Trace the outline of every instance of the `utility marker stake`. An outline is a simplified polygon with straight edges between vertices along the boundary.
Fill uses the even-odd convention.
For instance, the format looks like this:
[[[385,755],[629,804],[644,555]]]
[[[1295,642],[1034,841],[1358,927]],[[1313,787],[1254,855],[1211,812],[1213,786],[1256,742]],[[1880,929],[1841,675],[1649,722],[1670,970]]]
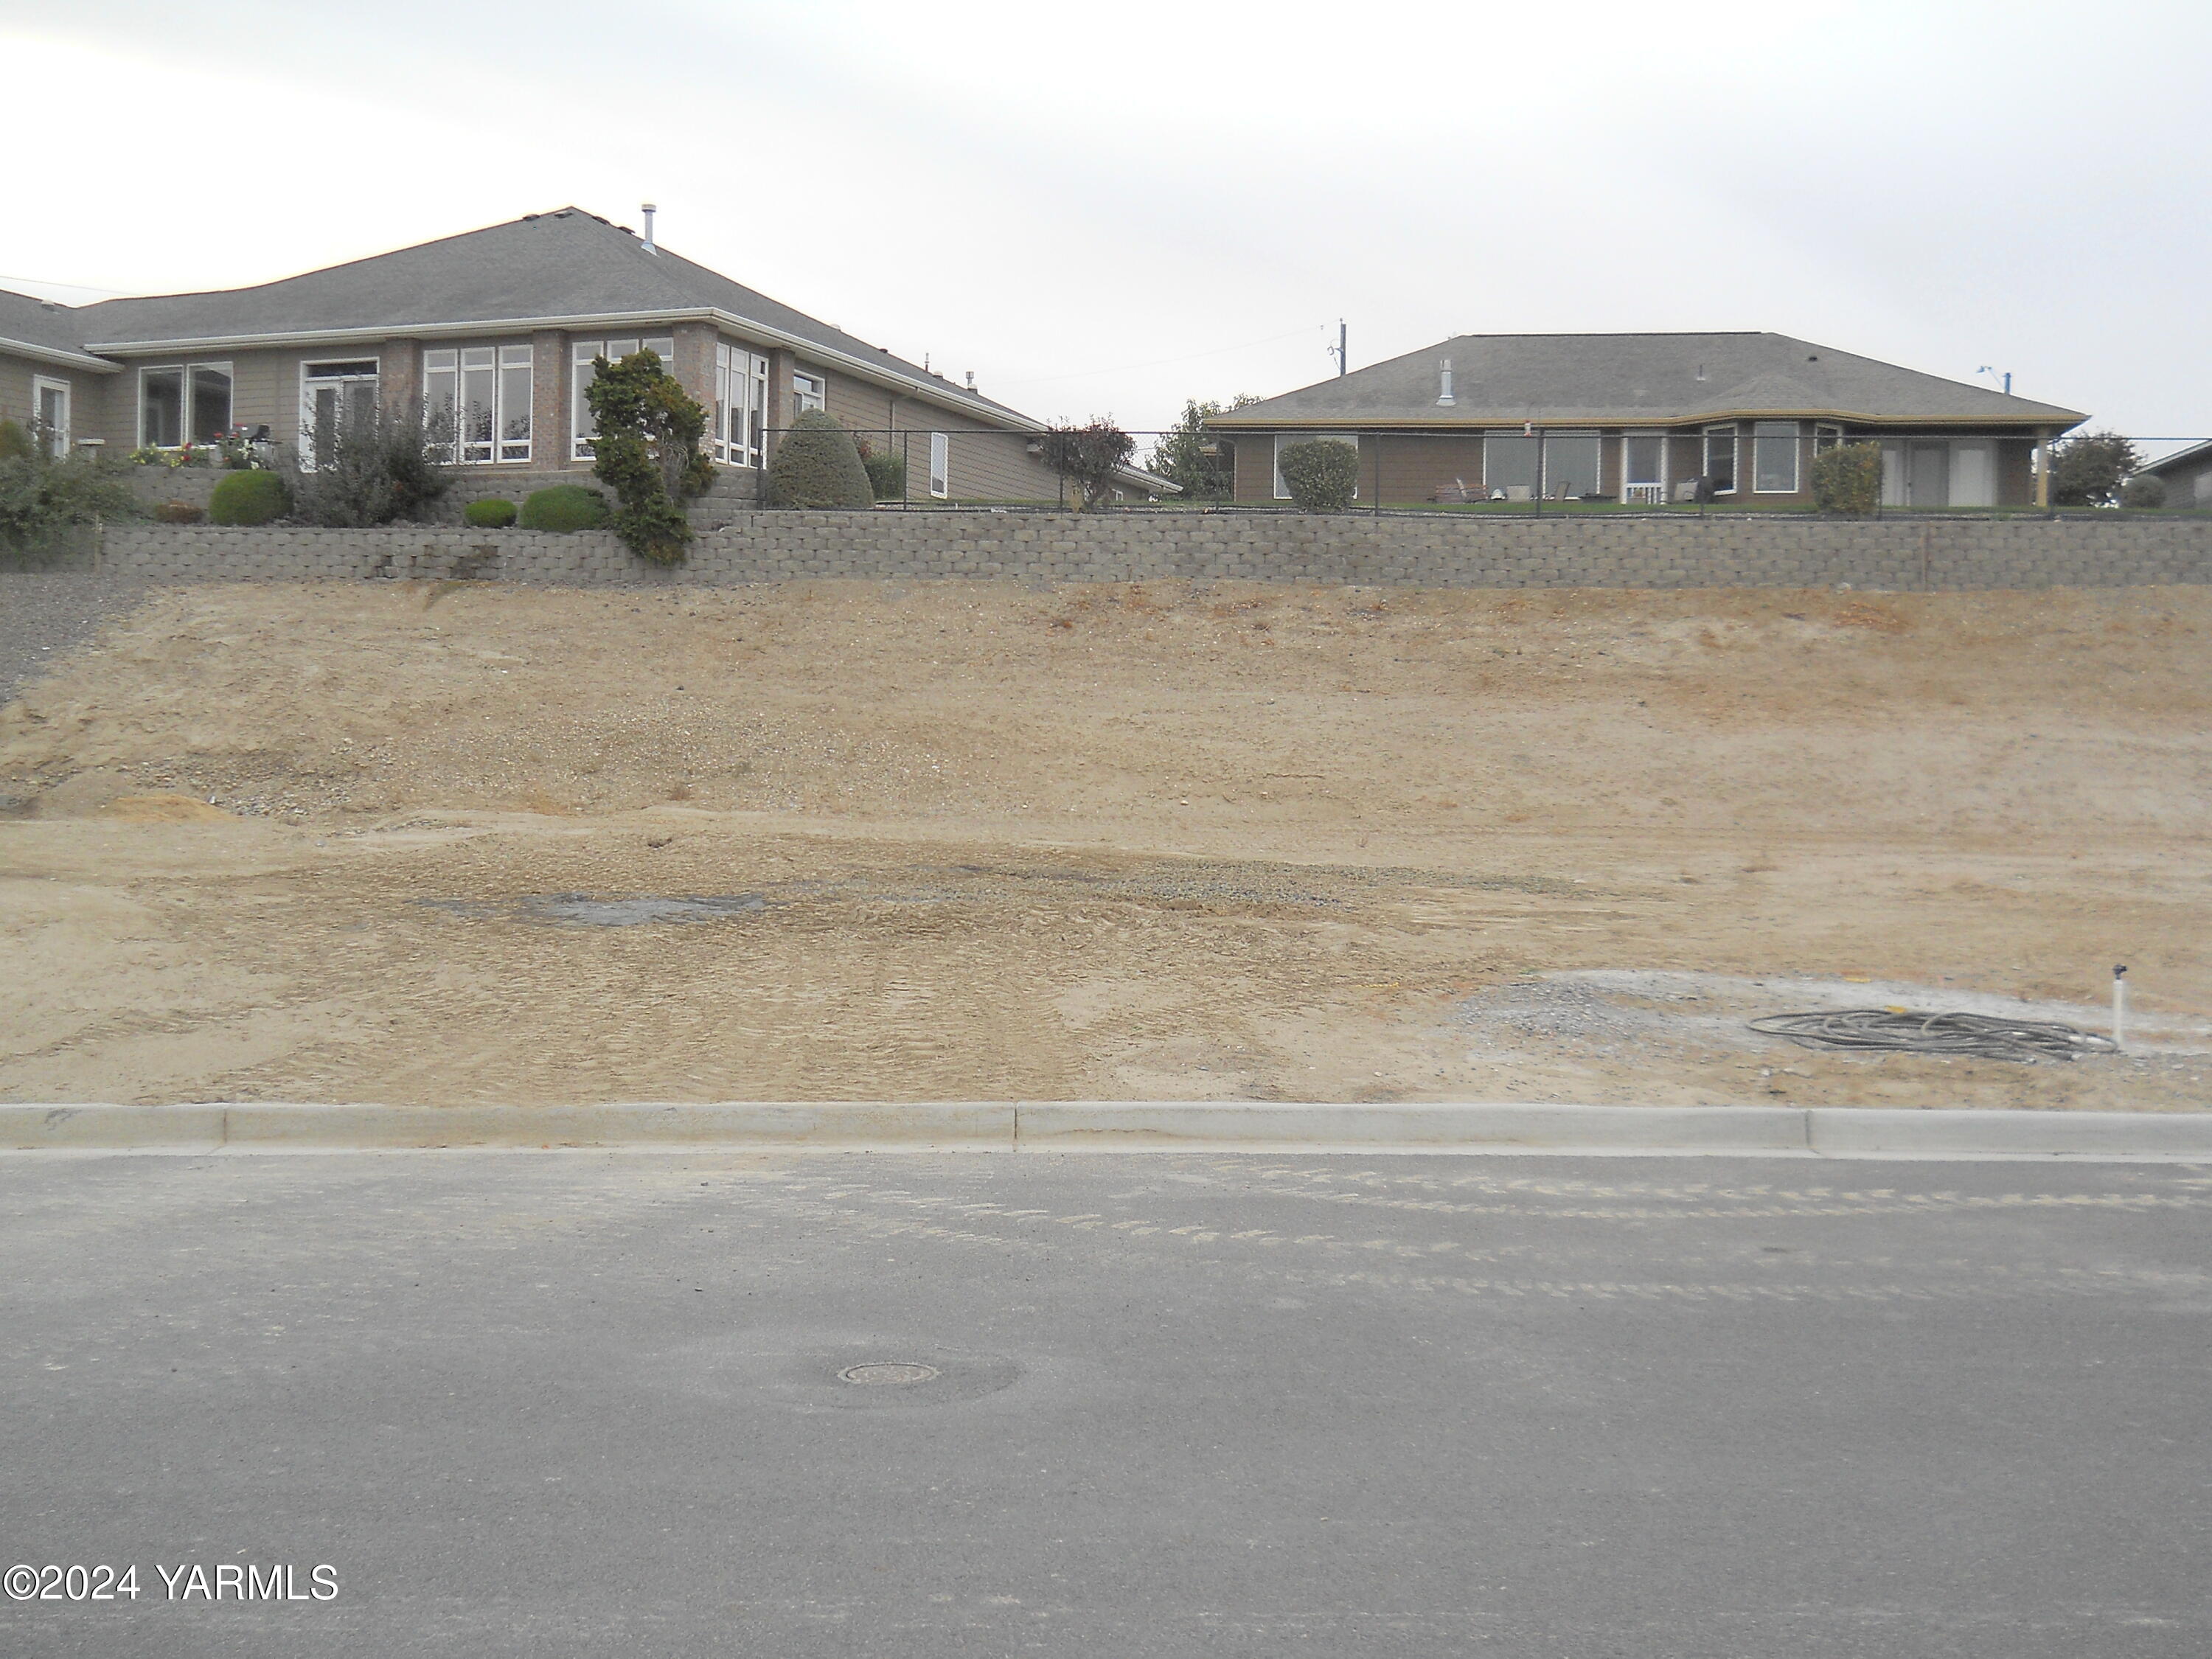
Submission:
[[[2112,1039],[2116,1048],[2124,1048],[2125,978],[2127,969],[2124,964],[2116,964],[2113,969],[2112,1006]]]

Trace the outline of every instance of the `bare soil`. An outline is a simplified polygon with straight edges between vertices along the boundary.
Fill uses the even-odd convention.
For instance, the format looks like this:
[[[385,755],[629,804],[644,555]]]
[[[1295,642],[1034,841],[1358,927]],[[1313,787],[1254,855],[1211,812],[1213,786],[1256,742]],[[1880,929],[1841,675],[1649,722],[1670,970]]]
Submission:
[[[1,1098],[59,1101],[263,1098],[438,1103],[873,1097],[1488,1099],[2172,1109],[2212,1105],[2212,866],[2204,857],[2212,774],[2212,593],[2201,588],[1992,594],[1527,592],[852,583],[698,592],[551,592],[473,584],[204,586],[161,591],[0,708]],[[2128,1056],[2039,1066],[1814,1054],[1742,1029],[1751,1014],[1809,1006],[2010,1007],[2100,1028],[2112,963],[2129,963],[2142,1039]]]

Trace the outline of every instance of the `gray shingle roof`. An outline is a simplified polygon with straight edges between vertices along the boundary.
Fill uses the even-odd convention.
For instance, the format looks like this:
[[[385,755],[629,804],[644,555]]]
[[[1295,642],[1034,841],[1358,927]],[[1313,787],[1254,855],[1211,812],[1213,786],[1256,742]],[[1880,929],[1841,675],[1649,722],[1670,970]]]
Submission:
[[[2007,422],[2072,426],[2085,415],[1769,332],[1464,336],[1217,416],[1209,424],[1224,428],[1364,423],[1607,425],[1681,422],[1757,414],[1983,424]],[[1440,364],[1449,357],[1454,374],[1454,404],[1439,406]]]
[[[6,290],[0,290],[0,341],[15,341],[58,351],[83,354],[82,313],[69,307]]]
[[[573,206],[256,286],[205,293],[109,300],[78,310],[80,337],[119,349],[141,343],[561,317],[587,317],[715,307],[925,385],[936,396],[1024,422],[1027,417],[667,250],[647,253],[638,236]]]

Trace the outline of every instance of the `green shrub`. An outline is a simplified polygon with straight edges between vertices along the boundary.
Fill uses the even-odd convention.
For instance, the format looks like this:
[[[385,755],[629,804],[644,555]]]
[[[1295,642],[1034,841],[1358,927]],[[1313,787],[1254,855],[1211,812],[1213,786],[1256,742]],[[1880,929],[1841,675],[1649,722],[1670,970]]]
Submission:
[[[803,411],[782,436],[766,472],[767,506],[799,508],[867,508],[877,499],[872,480],[850,434],[833,417],[820,410]]]
[[[597,489],[577,484],[562,484],[534,490],[525,499],[518,518],[522,529],[563,533],[605,527],[611,513],[605,494]]]
[[[467,503],[462,511],[465,526],[478,528],[505,528],[515,523],[519,513],[515,504],[505,499],[489,498]]]
[[[1882,475],[1882,452],[1879,443],[1853,442],[1826,449],[1816,457],[1810,471],[1811,486],[1816,507],[1823,513],[1852,516],[1869,516],[1880,504]]]
[[[114,466],[81,459],[53,459],[34,448],[28,456],[0,456],[0,550],[37,550],[72,528],[103,519],[143,518],[145,509]]]
[[[230,471],[216,483],[210,500],[209,517],[216,526],[264,526],[285,514],[290,504],[283,478],[276,472],[263,470]]]
[[[1304,513],[1332,514],[1344,510],[1356,497],[1359,471],[1359,455],[1356,446],[1340,440],[1323,439],[1299,442],[1280,451],[1279,466],[1294,504]]]
[[[158,522],[174,525],[186,525],[200,523],[206,515],[205,510],[198,505],[181,500],[171,500],[157,503],[153,511],[153,516]]]
[[[637,555],[659,563],[672,564],[683,559],[694,534],[681,503],[702,494],[713,483],[713,462],[699,447],[708,423],[705,410],[665,368],[655,351],[642,349],[611,364],[604,358],[595,359],[595,378],[585,392],[596,428],[594,474],[615,491],[617,501],[610,527]]]
[[[906,496],[907,462],[903,453],[892,450],[875,451],[863,445],[860,453],[874,500],[880,501],[904,500]]]
[[[344,407],[327,429],[313,434],[313,470],[302,466],[299,456],[288,453],[284,469],[292,517],[309,525],[331,527],[371,527],[404,520],[420,520],[453,483],[452,423],[441,413],[428,415],[413,400],[392,409],[373,399]]]
[[[2122,488],[2120,503],[2124,508],[2148,510],[2164,507],[2167,502],[2167,492],[2164,481],[2158,477],[2147,475],[2130,477]]]
[[[2141,456],[2128,439],[2107,430],[2070,436],[2052,447],[2051,453],[2050,500],[2054,507],[2109,507],[2118,503],[2124,481],[2141,465]]]
[[[28,459],[33,456],[36,447],[27,428],[17,421],[0,419],[0,459]]]

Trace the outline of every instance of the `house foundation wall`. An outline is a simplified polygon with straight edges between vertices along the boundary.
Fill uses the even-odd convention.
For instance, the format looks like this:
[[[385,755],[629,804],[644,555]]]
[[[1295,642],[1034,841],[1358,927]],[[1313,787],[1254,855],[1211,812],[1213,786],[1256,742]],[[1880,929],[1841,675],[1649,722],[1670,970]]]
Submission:
[[[129,525],[106,528],[97,556],[106,568],[159,580],[480,578],[550,585],[727,585],[796,580],[1001,579],[1034,583],[1265,580],[1357,586],[1514,588],[1852,587],[1867,590],[1984,590],[2212,583],[2212,521],[2139,520],[1856,521],[1629,519],[1324,518],[1176,513],[1109,514],[920,512],[830,513],[732,510],[721,527],[704,530],[681,567],[649,567],[605,532],[548,533],[416,526],[365,531]]]

